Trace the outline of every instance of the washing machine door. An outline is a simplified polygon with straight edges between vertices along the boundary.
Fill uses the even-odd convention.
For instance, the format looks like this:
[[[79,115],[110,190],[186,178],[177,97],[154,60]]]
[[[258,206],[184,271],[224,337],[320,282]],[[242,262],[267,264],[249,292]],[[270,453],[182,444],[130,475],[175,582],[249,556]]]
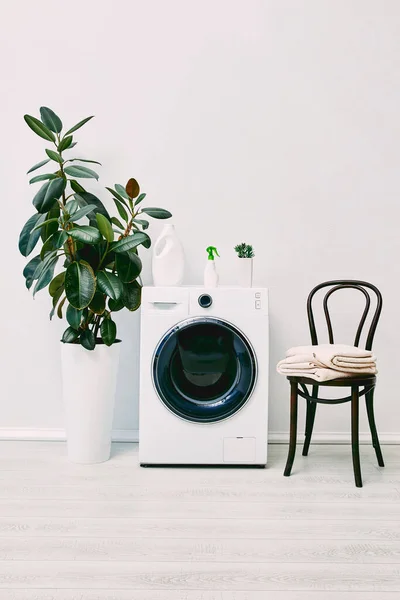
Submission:
[[[153,381],[159,397],[169,410],[178,416],[188,421],[209,423],[226,419],[240,410],[250,397],[255,384],[257,372],[257,363],[254,351],[243,333],[231,324],[221,319],[200,317],[183,321],[166,333],[156,349],[153,360]]]

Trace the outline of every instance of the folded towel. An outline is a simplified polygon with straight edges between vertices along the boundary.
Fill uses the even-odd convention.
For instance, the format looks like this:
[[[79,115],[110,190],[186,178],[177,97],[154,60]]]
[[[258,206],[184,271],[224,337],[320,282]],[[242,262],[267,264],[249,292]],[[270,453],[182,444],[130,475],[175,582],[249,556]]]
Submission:
[[[277,368],[278,373],[288,376],[306,377],[319,382],[355,377],[353,373],[347,373],[327,368],[320,367],[311,361],[307,362],[287,362],[288,359],[284,359],[278,363]]]
[[[341,344],[322,344],[320,345],[300,346],[289,349],[286,354],[286,358],[294,358],[296,362],[312,362],[319,367],[337,370],[345,373],[360,374],[377,374],[376,359],[371,351],[365,350],[352,346]]]

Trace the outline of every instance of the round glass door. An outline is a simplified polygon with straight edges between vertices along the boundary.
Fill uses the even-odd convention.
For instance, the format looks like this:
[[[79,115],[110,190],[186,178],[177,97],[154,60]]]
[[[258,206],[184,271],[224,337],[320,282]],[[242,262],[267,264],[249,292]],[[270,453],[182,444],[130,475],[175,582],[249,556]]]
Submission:
[[[220,319],[200,317],[182,322],[169,331],[160,342],[155,352],[153,362],[153,379],[158,395],[168,409],[181,418],[194,422],[215,422],[225,419],[240,410],[249,398],[255,385],[257,369],[256,356],[246,337],[234,326]]]

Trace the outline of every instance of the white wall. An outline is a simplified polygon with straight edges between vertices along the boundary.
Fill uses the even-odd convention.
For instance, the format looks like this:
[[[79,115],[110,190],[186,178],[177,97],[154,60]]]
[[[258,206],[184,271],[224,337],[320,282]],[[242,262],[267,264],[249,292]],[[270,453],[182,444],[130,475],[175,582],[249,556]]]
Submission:
[[[97,118],[79,132],[78,154],[102,161],[101,186],[137,177],[151,204],[169,208],[188,255],[187,283],[201,282],[206,244],[216,244],[221,253],[222,284],[234,281],[234,244],[246,239],[256,248],[255,283],[271,288],[271,432],[287,432],[288,416],[287,382],[275,374],[274,365],[288,346],[308,341],[305,308],[306,293],[318,282],[332,278],[364,278],[377,284],[384,294],[385,304],[376,346],[381,372],[376,404],[378,425],[388,439],[400,438],[400,401],[395,387],[398,373],[399,299],[399,201],[400,3],[395,0],[125,0],[14,1],[2,4],[1,77],[1,266],[1,428],[62,428],[59,353],[60,323],[48,321],[49,299],[45,290],[34,301],[25,289],[21,272],[25,262],[16,249],[20,228],[33,211],[25,170],[41,158],[46,143],[29,131],[22,119],[24,112],[36,114],[40,105],[50,105],[69,126],[91,113]],[[125,346],[119,385],[115,428],[137,429],[137,316],[126,314],[121,325]],[[349,406],[320,408],[316,426],[319,432],[348,432]],[[156,236],[161,224],[155,223],[150,232]]]

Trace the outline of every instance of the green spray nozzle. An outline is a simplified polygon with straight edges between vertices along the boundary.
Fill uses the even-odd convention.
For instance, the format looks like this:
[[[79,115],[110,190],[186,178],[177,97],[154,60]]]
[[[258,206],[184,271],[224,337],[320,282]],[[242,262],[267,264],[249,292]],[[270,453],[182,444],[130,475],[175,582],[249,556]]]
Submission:
[[[210,246],[206,248],[206,252],[208,253],[208,260],[214,260],[214,254],[219,257],[220,256],[218,252],[216,247]]]

